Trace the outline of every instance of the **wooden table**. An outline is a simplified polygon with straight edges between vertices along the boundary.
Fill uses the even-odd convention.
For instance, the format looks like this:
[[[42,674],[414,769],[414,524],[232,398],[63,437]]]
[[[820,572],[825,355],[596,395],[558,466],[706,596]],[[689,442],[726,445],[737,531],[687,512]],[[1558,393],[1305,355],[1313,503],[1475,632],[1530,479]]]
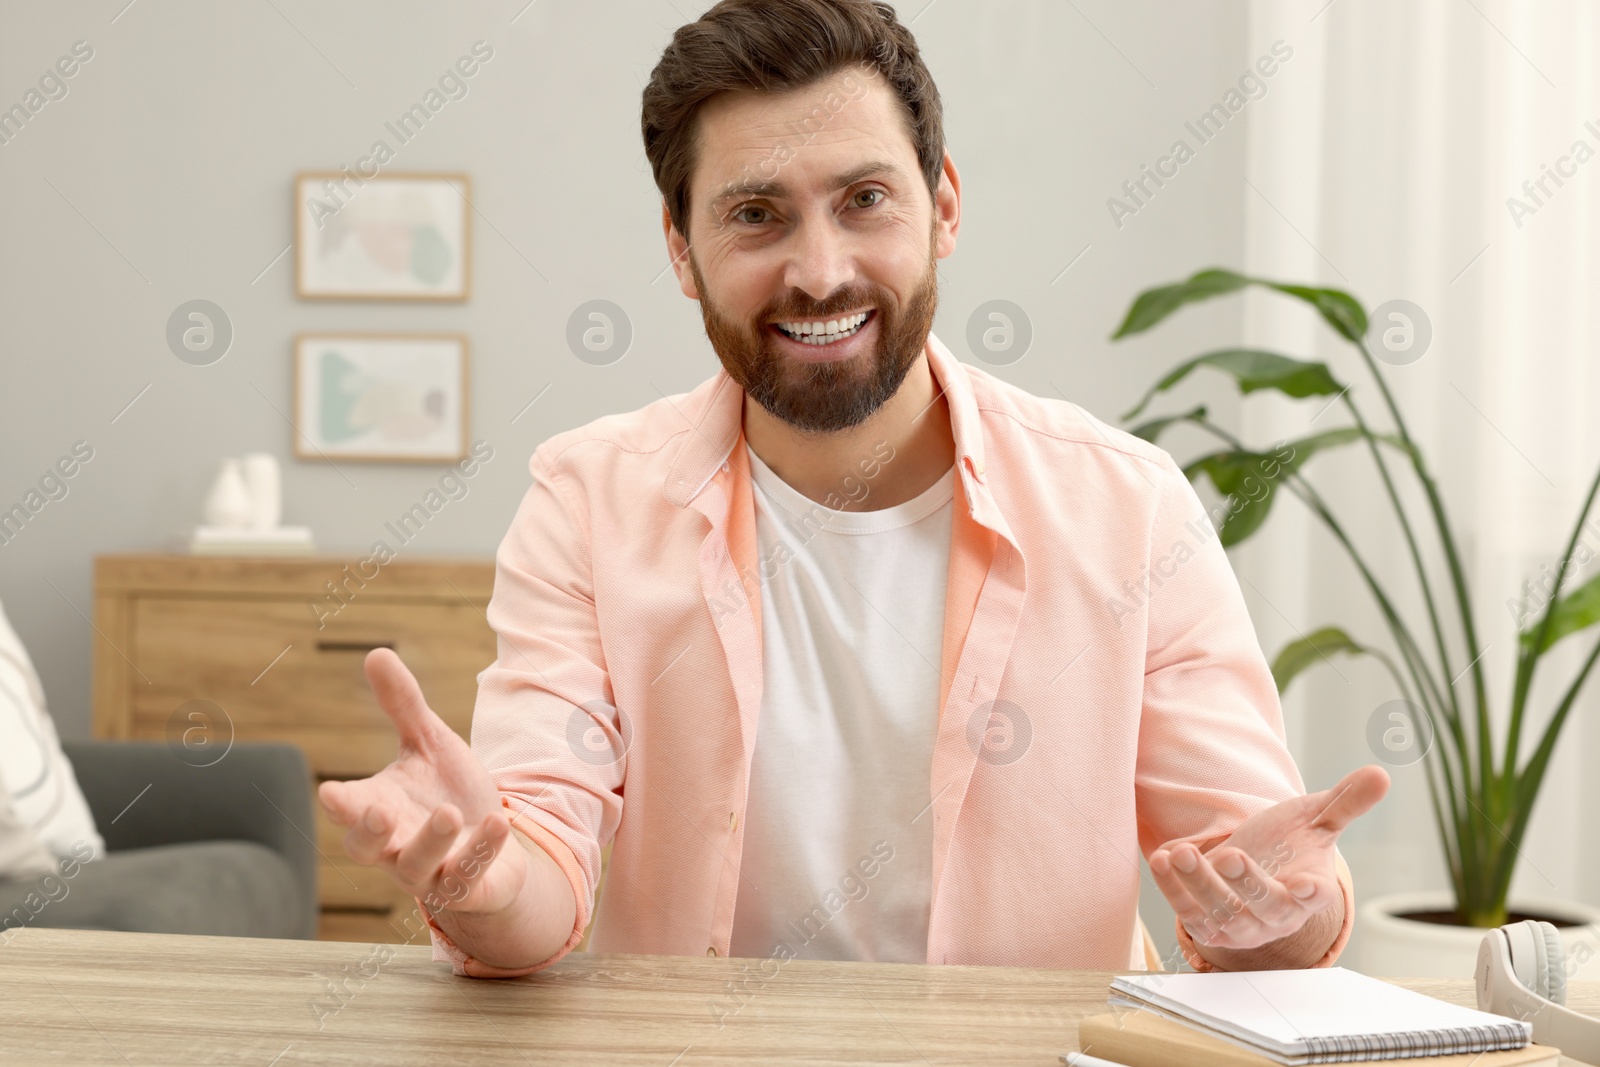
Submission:
[[[217,1064],[282,1067],[301,1064],[615,1065],[945,1063],[1058,1067],[1060,1052],[1076,1049],[1076,1019],[1102,1011],[1111,972],[791,961],[761,970],[757,959],[574,954],[544,971],[516,980],[459,979],[425,947],[56,930],[24,928],[0,945],[0,1063]],[[1464,1004],[1472,1004],[1471,981],[1411,979],[1397,983]],[[1569,1004],[1592,1015],[1600,1011],[1600,982],[1573,983]],[[330,995],[330,983],[344,983],[342,998]],[[735,996],[726,983],[747,983]]]

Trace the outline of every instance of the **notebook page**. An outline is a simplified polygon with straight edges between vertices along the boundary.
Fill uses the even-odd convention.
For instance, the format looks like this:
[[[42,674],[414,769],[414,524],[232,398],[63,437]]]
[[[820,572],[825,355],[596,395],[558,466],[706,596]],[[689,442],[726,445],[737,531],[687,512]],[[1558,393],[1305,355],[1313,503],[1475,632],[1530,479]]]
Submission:
[[[1328,1039],[1414,1031],[1490,1027],[1519,1029],[1531,1040],[1532,1024],[1452,1004],[1339,967],[1247,972],[1221,972],[1120,976],[1113,981],[1113,989],[1219,1031],[1287,1054],[1305,1051],[1308,1039]]]

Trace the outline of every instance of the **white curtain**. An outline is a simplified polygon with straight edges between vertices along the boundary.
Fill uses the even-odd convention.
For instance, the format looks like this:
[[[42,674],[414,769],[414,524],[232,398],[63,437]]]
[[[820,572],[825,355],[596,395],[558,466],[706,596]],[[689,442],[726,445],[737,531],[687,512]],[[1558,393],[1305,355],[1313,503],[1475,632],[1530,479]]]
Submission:
[[[1282,38],[1295,54],[1249,111],[1245,273],[1347,289],[1368,308],[1398,297],[1422,307],[1432,324],[1432,344],[1418,361],[1382,371],[1441,486],[1472,591],[1480,648],[1449,646],[1455,673],[1481,654],[1491,709],[1503,735],[1510,697],[1515,627],[1508,605],[1524,580],[1558,559],[1600,456],[1596,246],[1600,233],[1600,15],[1583,0],[1534,4],[1475,0],[1312,0],[1291,5],[1256,0],[1251,7],[1250,57]],[[1234,563],[1268,654],[1324,624],[1342,625],[1358,638],[1391,650],[1387,630],[1344,553],[1294,497],[1284,493],[1264,531],[1234,553]],[[1523,851],[1511,896],[1600,901],[1595,762],[1600,755],[1600,679],[1593,679],[1567,726]],[[1337,658],[1303,675],[1284,699],[1288,730],[1309,789],[1325,788],[1356,764],[1377,761],[1365,738],[1368,715],[1397,692],[1376,662]],[[1448,886],[1420,765],[1393,768],[1390,798],[1346,834],[1343,844],[1360,896]],[[1306,469],[1409,618],[1421,645],[1434,648],[1408,554],[1368,453],[1354,447],[1314,459]],[[1246,344],[1329,362],[1371,422],[1389,428],[1381,397],[1355,352],[1296,301],[1251,290],[1244,306]],[[1245,399],[1242,436],[1263,446],[1350,422],[1342,403],[1271,395]],[[1521,750],[1531,752],[1539,728],[1596,636],[1571,637],[1542,665]],[[1448,634],[1460,634],[1455,601],[1422,494],[1404,493]],[[1470,703],[1472,678],[1466,673],[1453,686]],[[1390,465],[1408,491],[1416,481],[1398,462]],[[1575,575],[1578,582],[1600,573],[1599,558]],[[1360,961],[1360,924],[1348,959]],[[1545,168],[1567,172],[1558,187]],[[1511,196],[1534,210],[1509,209]]]

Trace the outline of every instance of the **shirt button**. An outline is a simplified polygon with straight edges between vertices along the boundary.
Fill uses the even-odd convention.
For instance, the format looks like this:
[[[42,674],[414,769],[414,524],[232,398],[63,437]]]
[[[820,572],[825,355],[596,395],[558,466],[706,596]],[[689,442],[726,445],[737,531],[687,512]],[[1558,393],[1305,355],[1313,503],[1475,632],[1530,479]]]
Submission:
[[[736,828],[737,816],[736,812],[730,812],[730,817],[729,826],[730,832]]]
[[[709,946],[705,954],[709,957],[716,957],[718,954],[715,946]]]

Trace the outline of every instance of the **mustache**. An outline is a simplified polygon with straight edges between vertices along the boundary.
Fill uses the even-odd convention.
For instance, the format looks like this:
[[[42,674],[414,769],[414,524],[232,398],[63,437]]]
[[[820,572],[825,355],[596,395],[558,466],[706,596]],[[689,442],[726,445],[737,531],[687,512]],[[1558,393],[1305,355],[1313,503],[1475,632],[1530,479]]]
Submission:
[[[864,295],[859,299],[831,302],[833,306],[826,306],[813,309],[797,310],[786,308],[763,315],[760,320],[764,324],[776,322],[797,321],[826,320],[838,317],[845,314],[873,310],[882,310],[886,305],[875,299]]]

